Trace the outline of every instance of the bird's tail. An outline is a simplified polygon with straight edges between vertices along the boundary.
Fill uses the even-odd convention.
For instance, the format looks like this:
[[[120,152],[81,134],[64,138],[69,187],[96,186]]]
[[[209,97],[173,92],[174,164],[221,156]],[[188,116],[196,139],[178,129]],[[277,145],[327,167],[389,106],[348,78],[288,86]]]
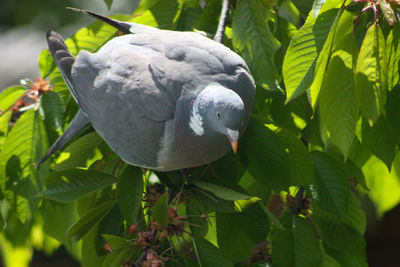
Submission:
[[[70,53],[62,37],[57,33],[53,31],[47,31],[46,37],[49,49],[52,56],[55,62],[61,73],[63,78],[66,83],[76,102],[79,104],[75,90],[73,85],[71,73],[72,69],[72,66],[75,61],[74,57]]]
[[[72,66],[75,60],[69,51],[63,39],[60,35],[53,31],[48,31],[46,35],[49,49],[53,58],[61,73],[68,87],[80,107],[73,84],[72,75],[71,77]],[[44,157],[36,164],[36,168],[40,165],[58,150],[62,148],[62,147],[82,130],[90,124],[89,120],[84,112],[80,109],[77,113],[65,132],[61,135],[51,147]]]

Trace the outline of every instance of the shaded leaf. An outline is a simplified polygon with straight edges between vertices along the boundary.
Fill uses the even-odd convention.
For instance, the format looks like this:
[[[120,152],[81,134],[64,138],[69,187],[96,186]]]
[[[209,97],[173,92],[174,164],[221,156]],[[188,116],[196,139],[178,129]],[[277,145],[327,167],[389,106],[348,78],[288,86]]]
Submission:
[[[118,204],[125,219],[128,225],[130,225],[137,222],[137,215],[141,207],[142,198],[143,194],[143,176],[142,171],[140,168],[128,165],[124,170],[118,180],[117,187],[117,196]]]
[[[67,237],[76,241],[80,240],[88,231],[94,227],[105,217],[115,204],[117,202],[114,200],[109,200],[95,207],[82,217],[70,227],[67,231]]]
[[[43,108],[44,112],[45,120],[46,124],[52,129],[56,131],[60,134],[61,133],[64,119],[65,106],[59,94],[51,91],[46,94],[43,95],[41,99],[41,104]]]
[[[233,266],[232,262],[223,256],[223,255],[217,247],[216,247],[211,243],[205,239],[201,238],[195,238],[197,237],[193,238],[193,242],[196,254],[197,257],[200,264],[200,266],[219,266],[223,267],[228,266]]]
[[[280,266],[319,266],[322,258],[322,255],[319,243],[317,239],[316,234],[311,224],[302,217],[295,215],[291,215],[287,210],[282,216],[280,220],[286,230],[281,230],[276,228],[272,230],[271,236],[272,248],[272,264]]]
[[[291,175],[290,185],[307,185],[315,183],[314,174],[314,169],[312,160],[311,156],[306,147],[296,136],[289,131],[283,128],[279,128],[273,125],[265,125],[276,134],[281,142],[285,146],[285,150],[288,151]]]
[[[389,123],[385,117],[381,116],[378,121],[377,120],[371,128],[368,123],[363,120],[361,127],[361,131],[358,135],[360,139],[361,143],[365,145],[369,151],[383,161],[386,165],[389,171],[391,170],[392,162],[396,155],[397,148],[400,144],[400,139]]]
[[[248,170],[255,179],[266,185],[274,190],[278,191],[285,190],[290,184],[290,175],[291,171],[289,165],[289,156],[287,152],[277,136],[270,130],[255,119],[251,119],[244,135],[241,141],[245,148],[244,151],[240,150],[241,156],[247,163]]]
[[[237,200],[242,200],[251,198],[252,197],[235,191],[229,188],[225,187],[219,185],[206,182],[199,180],[195,180],[191,183],[203,189],[211,192],[220,198],[226,200],[232,200],[230,201]]]
[[[122,237],[108,234],[102,234],[103,238],[106,240],[107,244],[109,244],[111,249],[114,250],[119,250],[123,249],[127,247],[133,247],[134,245],[134,243],[129,240]]]
[[[154,221],[158,222],[159,225],[163,227],[167,227],[168,225],[168,197],[169,197],[168,193],[164,193],[160,198],[154,205],[151,209],[152,210],[152,214],[153,220]]]
[[[347,214],[350,191],[350,185],[345,172],[342,166],[327,154],[322,152],[314,151],[311,154],[313,159],[316,171],[317,191],[318,193],[317,200],[323,210],[330,210],[343,219]]]
[[[259,0],[250,0],[246,1],[241,1],[234,14],[232,28],[232,41],[235,49],[245,60],[249,67],[257,85],[261,86],[270,90],[276,90],[279,88],[276,77],[277,72],[273,60],[273,55],[280,45],[279,41],[274,37],[268,26],[268,21],[272,19],[273,14],[263,1]]]
[[[50,174],[46,182],[46,188],[43,194],[47,197],[53,200],[65,203],[71,202],[78,198],[83,196],[95,190],[103,188],[112,184],[116,182],[115,177],[105,173],[93,170],[72,169],[49,173]]]
[[[249,207],[241,213],[226,213],[218,212],[216,213],[217,233],[218,243],[221,251],[231,259],[235,261],[243,260],[248,258],[251,256],[254,245],[265,240],[266,237],[269,230],[269,222],[268,218],[259,205],[256,204]]]

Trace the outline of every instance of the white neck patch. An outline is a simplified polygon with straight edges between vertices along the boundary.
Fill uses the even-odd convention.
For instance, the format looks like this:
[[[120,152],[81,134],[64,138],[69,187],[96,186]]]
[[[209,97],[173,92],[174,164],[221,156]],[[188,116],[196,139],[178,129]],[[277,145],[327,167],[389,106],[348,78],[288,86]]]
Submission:
[[[199,109],[200,103],[199,97],[197,97],[194,101],[191,109],[190,116],[189,125],[192,130],[197,136],[201,136],[204,134],[203,121],[202,117],[201,117]]]

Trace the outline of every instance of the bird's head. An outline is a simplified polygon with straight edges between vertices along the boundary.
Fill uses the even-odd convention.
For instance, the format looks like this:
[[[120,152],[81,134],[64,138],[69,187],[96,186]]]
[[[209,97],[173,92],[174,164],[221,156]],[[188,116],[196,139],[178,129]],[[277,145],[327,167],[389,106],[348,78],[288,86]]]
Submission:
[[[196,135],[203,135],[205,130],[226,136],[230,143],[234,152],[236,153],[239,134],[239,130],[242,129],[245,122],[245,107],[243,102],[239,95],[233,91],[217,83],[214,83],[209,85],[198,95],[193,104],[190,119],[190,126]]]

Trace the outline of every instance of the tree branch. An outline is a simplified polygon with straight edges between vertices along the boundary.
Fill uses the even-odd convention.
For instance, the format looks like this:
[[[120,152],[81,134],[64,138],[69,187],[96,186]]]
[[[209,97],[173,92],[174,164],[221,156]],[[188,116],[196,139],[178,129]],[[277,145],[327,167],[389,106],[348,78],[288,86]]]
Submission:
[[[225,30],[226,24],[227,26],[229,11],[229,7],[231,3],[231,0],[223,0],[222,8],[219,22],[218,26],[214,39],[216,42],[223,43],[224,36]]]

